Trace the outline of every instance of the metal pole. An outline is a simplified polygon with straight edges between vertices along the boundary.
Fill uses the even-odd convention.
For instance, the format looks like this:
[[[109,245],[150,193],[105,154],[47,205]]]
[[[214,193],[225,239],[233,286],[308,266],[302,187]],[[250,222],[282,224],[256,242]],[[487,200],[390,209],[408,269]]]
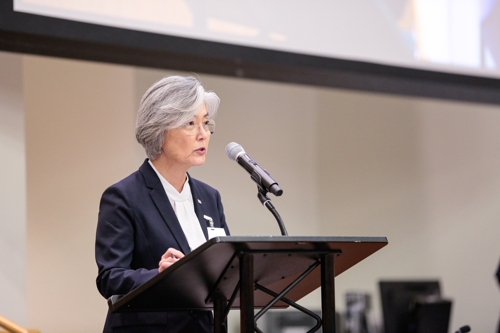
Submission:
[[[254,333],[254,287],[253,254],[243,254],[239,257],[240,263],[240,333]]]
[[[336,329],[335,316],[335,295],[334,276],[335,278],[334,269],[334,261],[336,254],[327,254],[322,256],[321,273],[321,287],[322,309],[323,333],[335,333]]]
[[[227,333],[225,327],[224,328],[225,320],[224,314],[225,312],[225,308],[227,301],[227,300],[224,295],[220,294],[216,294],[214,300],[214,333]]]

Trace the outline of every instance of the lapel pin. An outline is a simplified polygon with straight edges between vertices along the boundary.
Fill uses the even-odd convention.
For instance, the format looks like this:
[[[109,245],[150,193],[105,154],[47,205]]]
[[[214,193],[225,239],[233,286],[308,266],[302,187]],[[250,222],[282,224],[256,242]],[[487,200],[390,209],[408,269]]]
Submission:
[[[199,199],[197,199],[198,203],[201,204],[202,204],[201,200]]]

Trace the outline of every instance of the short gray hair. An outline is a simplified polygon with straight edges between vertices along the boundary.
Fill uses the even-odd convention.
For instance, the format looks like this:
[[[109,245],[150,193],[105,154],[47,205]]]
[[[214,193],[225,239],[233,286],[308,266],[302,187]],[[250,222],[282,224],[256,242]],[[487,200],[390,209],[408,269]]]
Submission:
[[[146,92],[141,100],[138,111],[136,125],[136,139],[144,148],[149,159],[153,161],[160,155],[165,131],[183,126],[195,117],[200,106],[204,103],[208,114],[209,119],[213,119],[217,112],[220,102],[219,97],[213,92],[206,91],[201,83],[196,78],[192,77],[170,76],[162,79],[151,86]]]

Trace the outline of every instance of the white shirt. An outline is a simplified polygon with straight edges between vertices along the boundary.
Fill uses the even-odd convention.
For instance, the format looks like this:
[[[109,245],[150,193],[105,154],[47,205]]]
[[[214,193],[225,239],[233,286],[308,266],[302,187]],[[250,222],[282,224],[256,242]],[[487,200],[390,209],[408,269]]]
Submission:
[[[158,171],[154,166],[151,161],[148,161],[158,176],[163,186],[172,207],[175,213],[190,247],[191,251],[207,241],[201,227],[200,223],[195,213],[192,195],[187,175],[182,191],[179,193]]]

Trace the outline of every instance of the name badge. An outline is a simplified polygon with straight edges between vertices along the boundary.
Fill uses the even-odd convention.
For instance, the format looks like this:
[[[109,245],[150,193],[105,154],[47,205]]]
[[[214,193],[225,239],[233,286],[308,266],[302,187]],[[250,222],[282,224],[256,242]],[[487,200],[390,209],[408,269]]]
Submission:
[[[222,236],[226,236],[225,230],[222,228],[218,228],[208,227],[208,238],[211,239],[215,237]]]
[[[204,217],[207,222],[209,226],[207,227],[208,231],[208,238],[211,239],[215,237],[222,236],[226,236],[225,230],[222,228],[218,228],[214,227],[213,219],[210,217],[206,215],[204,215]]]

